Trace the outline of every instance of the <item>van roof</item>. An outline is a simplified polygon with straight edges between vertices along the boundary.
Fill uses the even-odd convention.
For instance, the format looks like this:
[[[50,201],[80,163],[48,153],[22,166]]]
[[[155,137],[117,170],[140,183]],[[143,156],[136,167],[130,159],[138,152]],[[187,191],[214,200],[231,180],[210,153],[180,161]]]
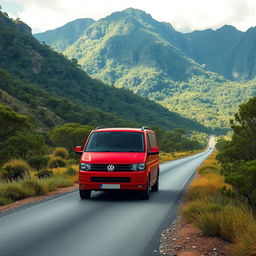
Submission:
[[[101,128],[97,128],[92,131],[95,132],[110,131],[117,131],[126,132],[124,131],[131,132],[142,132],[147,130],[148,131],[153,131],[151,130],[147,128],[148,129],[143,129],[143,127],[141,128],[103,128],[99,127]]]

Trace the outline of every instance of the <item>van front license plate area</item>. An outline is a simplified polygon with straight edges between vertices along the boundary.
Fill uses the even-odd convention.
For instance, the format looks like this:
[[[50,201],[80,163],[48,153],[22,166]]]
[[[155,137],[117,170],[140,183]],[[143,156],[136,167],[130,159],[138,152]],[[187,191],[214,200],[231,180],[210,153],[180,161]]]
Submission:
[[[103,189],[120,189],[120,184],[100,184],[100,188]]]

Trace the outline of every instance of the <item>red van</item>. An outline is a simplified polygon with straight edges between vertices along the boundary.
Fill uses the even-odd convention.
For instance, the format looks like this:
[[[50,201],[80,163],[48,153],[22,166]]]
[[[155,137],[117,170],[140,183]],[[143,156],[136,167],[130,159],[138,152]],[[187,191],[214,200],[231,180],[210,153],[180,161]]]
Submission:
[[[92,190],[98,191],[105,190],[140,190],[141,198],[145,200],[149,199],[150,191],[158,191],[159,181],[159,149],[154,131],[151,130],[146,127],[138,128],[104,128],[98,127],[91,132],[84,147],[77,146],[74,151],[81,154],[79,172],[79,187],[81,200],[90,198]]]

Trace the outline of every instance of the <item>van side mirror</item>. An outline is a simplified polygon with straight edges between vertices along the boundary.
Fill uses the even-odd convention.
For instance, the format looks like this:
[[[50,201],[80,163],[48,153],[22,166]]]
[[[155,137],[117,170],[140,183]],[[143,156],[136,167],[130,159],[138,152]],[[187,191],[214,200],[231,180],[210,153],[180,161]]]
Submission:
[[[157,147],[151,147],[150,150],[150,152],[148,152],[148,155],[154,155],[159,154],[159,148]]]
[[[76,146],[74,150],[76,152],[74,153],[81,154],[83,153],[83,150],[81,146]]]

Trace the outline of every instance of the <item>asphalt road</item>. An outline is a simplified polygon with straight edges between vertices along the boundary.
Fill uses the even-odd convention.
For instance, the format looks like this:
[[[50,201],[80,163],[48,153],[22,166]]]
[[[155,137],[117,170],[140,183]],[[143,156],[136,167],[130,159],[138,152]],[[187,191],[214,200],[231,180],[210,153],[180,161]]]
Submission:
[[[0,256],[120,256],[128,256],[159,255],[157,251],[159,243],[159,234],[167,222],[169,224],[176,213],[178,200],[189,182],[193,176],[196,168],[206,159],[213,149],[208,149],[207,151],[193,156],[162,164],[160,168],[160,191],[151,194],[150,200],[146,201],[139,200],[135,193],[93,192],[91,200],[80,200],[78,192],[74,192],[63,196],[17,210],[0,217]]]

